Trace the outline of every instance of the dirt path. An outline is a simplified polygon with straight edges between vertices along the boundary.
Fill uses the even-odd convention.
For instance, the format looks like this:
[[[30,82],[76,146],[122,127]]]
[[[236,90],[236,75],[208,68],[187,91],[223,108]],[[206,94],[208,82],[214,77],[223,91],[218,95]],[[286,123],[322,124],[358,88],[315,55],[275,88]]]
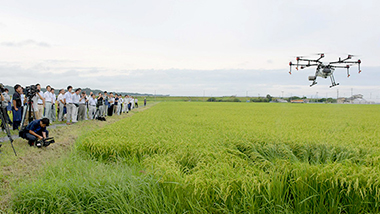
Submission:
[[[111,117],[106,117],[107,121],[89,120],[79,122],[73,125],[64,125],[58,124],[54,127],[49,127],[49,135],[54,137],[56,142],[47,147],[41,148],[31,147],[28,145],[26,140],[18,138],[14,142],[14,146],[18,155],[19,156],[15,156],[9,142],[4,142],[2,148],[2,154],[0,154],[0,167],[2,168],[2,172],[0,172],[0,213],[5,212],[9,205],[10,198],[15,187],[17,187],[18,183],[28,179],[37,179],[34,177],[47,163],[54,161],[63,156],[67,155],[71,150],[73,145],[78,137],[83,134],[97,129],[113,123],[119,120],[132,116],[137,113],[145,110],[153,106],[155,104],[152,104],[145,107],[138,108],[127,114],[119,115],[115,115]]]

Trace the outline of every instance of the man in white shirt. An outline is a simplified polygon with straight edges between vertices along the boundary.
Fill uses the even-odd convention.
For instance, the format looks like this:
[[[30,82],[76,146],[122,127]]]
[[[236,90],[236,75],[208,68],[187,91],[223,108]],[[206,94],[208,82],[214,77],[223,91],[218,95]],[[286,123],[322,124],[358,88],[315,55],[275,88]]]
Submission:
[[[104,91],[103,103],[104,103],[103,107],[103,111],[102,116],[106,117],[107,115],[109,104],[108,100],[108,96],[107,91]]]
[[[92,94],[88,101],[89,113],[89,117],[90,119],[94,119],[96,109],[97,99],[95,98],[95,94]]]
[[[59,111],[58,114],[58,121],[63,121],[64,111],[64,107],[65,103],[64,96],[65,91],[66,90],[62,89],[59,91],[58,100],[57,98]]]
[[[51,88],[48,84],[48,86],[46,86],[46,90],[48,90],[44,93],[45,105],[45,110],[44,117],[48,118],[50,122],[51,120],[52,122],[51,114],[53,99],[53,97],[51,93]]]
[[[131,111],[134,107],[134,99],[132,95],[130,100],[131,106]]]
[[[138,107],[138,99],[136,97],[135,101],[135,105],[137,109]]]
[[[80,96],[79,102],[78,115],[78,120],[80,121],[85,120],[86,116],[86,107],[87,109],[86,102],[88,101],[87,98],[85,91],[83,91]]]
[[[72,122],[75,123],[78,121],[78,114],[79,104],[81,89],[79,88],[74,91],[76,92],[72,94],[73,103],[74,105],[74,109],[72,113]]]
[[[128,100],[128,95],[124,95],[126,96],[123,98],[123,110],[122,111],[123,113],[127,112],[128,114],[128,104],[129,98]]]
[[[122,104],[123,100],[121,94],[118,95],[117,113],[119,116],[122,112]]]
[[[73,99],[72,90],[72,86],[68,86],[67,89],[68,90],[65,94],[64,97],[64,101],[66,105],[67,114],[67,118],[66,123],[67,125],[71,125],[73,120],[72,116],[73,114],[74,108]]]
[[[51,112],[50,116],[51,115],[50,117],[53,119],[50,121],[51,123],[56,121],[56,112],[57,114],[56,109],[57,99],[56,97],[54,88],[51,88],[52,102]]]
[[[41,89],[41,85],[40,84],[36,84],[38,92],[37,103],[38,109],[37,107],[38,111],[38,116],[35,118],[40,119],[43,117],[45,102],[44,98],[44,94]]]

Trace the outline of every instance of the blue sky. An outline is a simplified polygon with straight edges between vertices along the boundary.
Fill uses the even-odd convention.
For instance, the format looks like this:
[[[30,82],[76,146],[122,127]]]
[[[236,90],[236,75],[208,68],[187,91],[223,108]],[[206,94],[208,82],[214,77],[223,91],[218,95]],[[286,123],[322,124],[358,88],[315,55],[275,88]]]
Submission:
[[[224,0],[212,1],[67,1],[2,1],[0,9],[0,70],[2,83],[12,85],[18,83],[25,85],[39,82],[43,85],[49,84],[59,88],[69,85],[109,90],[167,94],[188,96],[221,95],[255,96],[268,94],[289,96],[291,95],[326,96],[336,97],[337,89],[341,95],[350,96],[352,87],[355,93],[361,93],[369,100],[380,101],[379,69],[380,65],[380,15],[377,10],[380,6],[380,1],[371,0],[357,1],[312,1],[308,0],[260,1]],[[329,89],[329,80],[320,79],[317,85],[310,88],[307,77],[315,72],[312,68],[300,71],[290,76],[288,72],[288,63],[299,55],[311,55],[320,52],[326,53],[326,61],[344,57],[348,54],[357,54],[362,61],[362,74],[357,74],[357,69],[353,67],[351,77],[347,78],[344,70],[336,70],[336,79],[342,85]]]

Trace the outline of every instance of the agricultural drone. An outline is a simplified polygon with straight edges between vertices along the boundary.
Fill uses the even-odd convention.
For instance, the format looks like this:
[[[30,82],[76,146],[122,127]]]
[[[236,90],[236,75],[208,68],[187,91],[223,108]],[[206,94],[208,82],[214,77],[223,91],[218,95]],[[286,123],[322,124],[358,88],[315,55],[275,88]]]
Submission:
[[[335,70],[335,68],[346,68],[347,70],[347,77],[350,77],[349,68],[355,64],[358,64],[358,69],[360,74],[361,72],[360,68],[361,60],[359,59],[356,61],[352,61],[351,58],[355,56],[351,55],[348,55],[347,58],[341,60],[340,56],[338,61],[329,62],[328,64],[324,64],[320,60],[326,56],[322,53],[320,53],[318,59],[308,59],[301,57],[296,57],[297,62],[298,63],[294,64],[291,62],[289,63],[290,69],[289,74],[291,74],[291,70],[292,66],[295,66],[298,71],[298,68],[302,69],[314,66],[316,66],[316,71],[314,76],[310,76],[308,77],[309,81],[312,81],[310,87],[318,83],[316,81],[317,77],[320,77],[325,78],[330,77],[332,85],[331,84],[330,88],[338,85],[340,84],[336,82],[333,74]]]

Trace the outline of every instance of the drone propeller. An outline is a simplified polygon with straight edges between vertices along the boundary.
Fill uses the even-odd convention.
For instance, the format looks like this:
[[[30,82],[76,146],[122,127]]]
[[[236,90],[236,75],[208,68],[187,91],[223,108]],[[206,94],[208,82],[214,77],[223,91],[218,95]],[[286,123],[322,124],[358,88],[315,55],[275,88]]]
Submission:
[[[357,62],[358,64],[358,68],[359,72],[358,72],[360,75],[361,71],[360,67],[361,61],[359,58]]]

